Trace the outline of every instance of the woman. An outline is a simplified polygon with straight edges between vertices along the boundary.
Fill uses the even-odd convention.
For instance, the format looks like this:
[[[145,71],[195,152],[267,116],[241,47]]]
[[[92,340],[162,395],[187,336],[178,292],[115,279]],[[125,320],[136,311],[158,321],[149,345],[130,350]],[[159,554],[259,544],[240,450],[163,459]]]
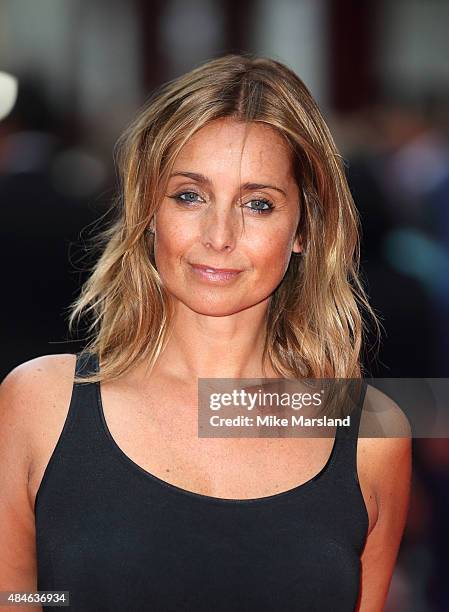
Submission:
[[[410,437],[357,439],[363,395],[348,430],[338,425],[332,438],[202,438],[198,437],[198,378],[361,378],[362,308],[373,315],[358,277],[358,216],[344,176],[344,165],[314,100],[298,76],[278,61],[246,55],[228,55],[205,63],[157,91],[122,138],[120,164],[124,185],[115,221],[103,235],[104,249],[71,312],[70,325],[83,314],[92,315],[89,344],[79,355],[48,355],[15,367],[2,384],[2,422],[0,538],[6,545],[0,558],[1,590],[68,590],[72,610],[339,610],[382,611],[405,522],[410,484]],[[398,407],[374,388],[365,386],[366,402],[382,401],[396,419],[406,421]]]

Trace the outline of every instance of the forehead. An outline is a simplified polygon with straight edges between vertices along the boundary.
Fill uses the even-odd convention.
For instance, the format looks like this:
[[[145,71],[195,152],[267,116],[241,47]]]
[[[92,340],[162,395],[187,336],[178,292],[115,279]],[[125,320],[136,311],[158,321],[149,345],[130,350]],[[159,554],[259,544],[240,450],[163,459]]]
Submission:
[[[182,169],[190,171],[194,165],[196,171],[207,174],[240,167],[242,173],[275,175],[287,179],[291,174],[292,153],[285,139],[271,126],[258,122],[243,123],[229,118],[212,120],[197,131],[185,144],[175,160],[174,170]]]

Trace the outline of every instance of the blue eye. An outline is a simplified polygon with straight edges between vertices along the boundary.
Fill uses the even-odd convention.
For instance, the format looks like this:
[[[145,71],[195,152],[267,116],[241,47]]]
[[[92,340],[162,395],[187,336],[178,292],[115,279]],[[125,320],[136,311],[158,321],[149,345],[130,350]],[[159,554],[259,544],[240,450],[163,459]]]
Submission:
[[[199,197],[197,196],[199,195],[192,191],[186,191],[188,192],[183,192],[176,194],[172,197],[176,200],[185,203],[193,203],[196,201],[190,198],[186,199],[180,197],[186,195],[190,196],[194,196]]]
[[[267,206],[267,208],[250,208],[251,211],[257,214],[266,214],[271,212],[274,207],[272,203],[269,200],[265,199],[258,199],[248,202],[251,204],[256,202]]]
[[[263,199],[255,199],[250,201],[249,204],[257,203],[261,205],[265,206],[265,208],[253,208],[249,206],[245,205],[244,207],[248,209],[253,213],[257,215],[262,214],[269,214],[274,208],[274,206],[270,200],[262,198]],[[195,198],[201,197],[195,192],[193,191],[186,191],[169,196],[173,199],[184,204],[194,204],[198,202]],[[184,196],[189,196],[186,198],[182,197]]]

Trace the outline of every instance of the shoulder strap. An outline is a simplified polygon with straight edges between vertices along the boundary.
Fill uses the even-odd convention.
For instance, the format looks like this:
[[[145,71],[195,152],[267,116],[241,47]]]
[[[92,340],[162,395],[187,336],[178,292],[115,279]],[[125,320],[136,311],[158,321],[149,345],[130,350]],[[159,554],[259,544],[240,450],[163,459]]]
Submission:
[[[341,442],[339,446],[339,469],[342,470],[342,478],[347,479],[350,474],[352,482],[359,486],[357,466],[357,449],[359,433],[359,426],[365,397],[367,388],[367,380],[363,379],[354,379],[353,384],[353,391],[349,394],[354,405],[350,415],[350,426],[345,426],[339,425],[341,437]]]
[[[77,353],[76,364],[76,375],[81,377],[90,375],[98,372],[98,358],[96,354],[91,352],[86,351],[82,351]]]
[[[98,419],[96,415],[96,384],[82,383],[73,383],[71,399],[65,421],[62,430],[47,466],[35,499],[35,508],[46,481],[57,465],[64,465],[65,460],[69,463],[72,457],[79,457],[82,453],[83,459],[87,461],[92,454],[90,449],[96,449],[101,442],[101,438],[99,434]],[[95,372],[95,356],[85,351],[76,353],[75,376],[82,376]]]
[[[350,418],[350,422],[349,426],[342,426],[342,437],[351,439],[356,442],[359,434],[359,426],[367,387],[367,383],[365,379],[362,378],[358,379],[354,379],[351,383],[352,388],[350,389],[348,394],[349,400],[353,405],[352,409],[349,414]]]
[[[75,428],[74,434],[78,440],[82,440],[84,443],[93,436],[95,439],[91,444],[97,444],[100,429],[98,415],[98,383],[78,382],[73,384],[73,389],[70,410],[71,420],[73,420]],[[98,372],[98,362],[96,354],[83,350],[76,354],[76,364],[75,371],[76,375],[82,378]]]

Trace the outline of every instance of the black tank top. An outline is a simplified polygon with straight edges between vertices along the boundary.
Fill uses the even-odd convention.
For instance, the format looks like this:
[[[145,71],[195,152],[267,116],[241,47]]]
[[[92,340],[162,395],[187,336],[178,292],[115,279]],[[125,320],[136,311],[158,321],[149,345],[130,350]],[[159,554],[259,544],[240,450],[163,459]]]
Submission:
[[[352,412],[350,428],[338,425],[331,454],[326,464],[314,478],[287,491],[261,498],[242,500],[217,498],[188,491],[159,479],[133,462],[116,444],[107,427],[101,403],[100,385],[96,383],[74,384],[71,402],[63,429],[44,473],[35,501],[38,590],[69,590],[70,605],[67,609],[79,612],[140,611],[162,612],[203,611],[287,612],[292,611],[347,612],[355,610],[359,593],[360,561],[368,530],[368,515],[357,477],[356,453],[360,413],[366,389],[364,381],[358,408]],[[81,376],[98,368],[97,356],[77,354],[76,373]]]

